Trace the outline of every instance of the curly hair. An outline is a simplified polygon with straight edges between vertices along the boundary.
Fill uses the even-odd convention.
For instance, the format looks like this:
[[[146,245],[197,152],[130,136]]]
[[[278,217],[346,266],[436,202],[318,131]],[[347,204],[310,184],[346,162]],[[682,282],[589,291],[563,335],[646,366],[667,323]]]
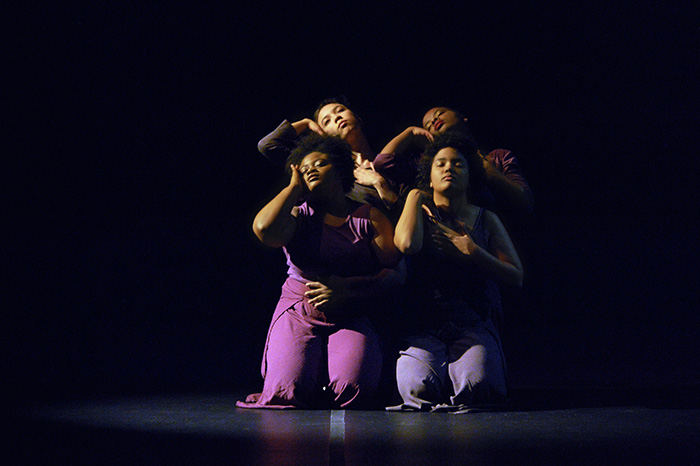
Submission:
[[[418,165],[418,173],[416,181],[419,188],[427,192],[432,193],[430,182],[433,160],[439,151],[445,148],[452,148],[464,156],[468,164],[469,176],[469,188],[466,197],[471,198],[473,194],[481,188],[485,180],[485,172],[475,143],[469,138],[457,132],[449,131],[445,133],[435,137],[434,141],[426,146]]]
[[[352,189],[354,182],[354,170],[355,166],[351,146],[346,142],[337,137],[326,136],[322,136],[315,133],[310,133],[299,140],[287,159],[286,164],[286,171],[291,177],[291,165],[299,165],[308,154],[315,152],[326,154],[333,165],[339,174],[343,190],[346,193]]]

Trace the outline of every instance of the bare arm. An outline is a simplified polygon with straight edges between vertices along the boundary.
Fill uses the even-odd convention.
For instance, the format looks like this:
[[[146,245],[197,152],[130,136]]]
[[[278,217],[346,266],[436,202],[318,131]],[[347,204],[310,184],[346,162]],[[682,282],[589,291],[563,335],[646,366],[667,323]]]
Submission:
[[[394,243],[394,228],[386,216],[382,212],[375,208],[370,208],[370,217],[374,230],[374,237],[372,242],[372,246],[382,266],[389,268],[395,267],[401,258],[401,254],[396,247]]]
[[[524,274],[522,265],[516,250],[505,228],[497,215],[487,210],[485,214],[486,227],[491,231],[491,235],[488,247],[491,252],[481,249],[483,253],[480,258],[475,257],[475,262],[482,264],[479,261],[483,259],[485,268],[491,266],[486,264],[493,264],[493,275],[502,283],[509,286],[517,288],[522,287]]]
[[[297,165],[291,165],[292,175],[289,185],[287,186],[266,205],[259,211],[254,220],[253,225],[253,230],[256,235],[265,245],[273,247],[281,247],[287,244],[293,237],[295,230],[295,206],[297,201],[305,189]]]
[[[425,129],[413,126],[408,128],[392,139],[383,149],[380,153],[386,154],[390,153],[401,154],[405,153],[410,147],[416,147],[422,150],[428,142],[433,141],[433,135]]]
[[[422,210],[424,200],[427,194],[417,189],[413,189],[409,193],[406,199],[402,213],[397,223],[394,238],[394,242],[399,251],[407,255],[415,254],[421,250],[423,244],[424,232],[424,226]]]

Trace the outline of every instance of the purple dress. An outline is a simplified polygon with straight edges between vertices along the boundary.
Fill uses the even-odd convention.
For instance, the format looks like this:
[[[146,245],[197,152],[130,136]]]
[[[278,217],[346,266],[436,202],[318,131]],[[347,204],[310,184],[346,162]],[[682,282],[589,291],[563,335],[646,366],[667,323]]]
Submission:
[[[304,284],[310,281],[323,281],[331,275],[346,277],[376,275],[382,268],[372,249],[374,230],[370,221],[370,205],[360,205],[341,226],[335,227],[323,223],[323,214],[316,214],[308,204],[304,203],[299,208],[294,238],[284,248],[289,268],[280,299],[272,317],[264,350],[262,369],[264,384],[262,393],[250,395],[245,402],[238,402],[236,406],[250,408],[352,408],[368,406],[379,384],[382,362],[382,354],[378,337],[366,314],[373,312],[373,303],[367,300],[353,300],[331,313],[324,313],[317,310],[303,294],[310,289]]]
[[[397,409],[429,410],[440,409],[470,409],[474,406],[503,401],[506,395],[505,364],[497,324],[502,311],[499,287],[473,264],[466,264],[442,255],[433,245],[427,233],[419,254],[410,257],[405,316],[403,320],[404,343],[397,363],[397,385],[404,404]],[[478,245],[490,251],[489,246],[490,233],[485,227],[483,219],[486,210],[480,208],[475,224],[469,233]],[[424,215],[426,229],[434,228]],[[433,212],[439,219],[439,211]]]

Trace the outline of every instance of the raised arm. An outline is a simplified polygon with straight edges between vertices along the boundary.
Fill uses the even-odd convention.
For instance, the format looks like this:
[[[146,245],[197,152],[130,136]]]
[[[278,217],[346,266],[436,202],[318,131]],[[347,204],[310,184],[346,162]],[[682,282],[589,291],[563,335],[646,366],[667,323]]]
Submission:
[[[394,228],[386,216],[382,212],[375,208],[370,208],[370,217],[374,230],[374,237],[372,242],[372,246],[382,266],[386,268],[391,268],[395,267],[401,258],[401,254],[394,244]]]
[[[299,198],[304,191],[304,185],[297,165],[292,165],[292,174],[290,182],[286,187],[258,212],[253,223],[253,231],[263,244],[273,247],[281,247],[287,244],[292,238],[294,234],[296,224],[295,220],[296,208],[295,206]]]
[[[315,121],[308,118],[304,118],[291,124],[295,131],[297,135],[301,135],[303,133],[307,131],[311,131],[316,133],[320,135],[325,135],[325,132],[323,130]]]
[[[356,163],[356,167],[354,171],[355,181],[359,184],[366,186],[370,186],[374,187],[382,201],[388,210],[391,209],[398,199],[398,196],[389,182],[379,173],[375,170],[372,162],[366,160],[362,160]]]
[[[394,237],[394,243],[399,251],[407,255],[411,255],[420,251],[423,245],[424,231],[424,224],[422,210],[424,200],[428,195],[419,189],[413,189],[409,193],[404,204],[404,207],[396,226]]]
[[[380,153],[387,154],[393,153],[398,154],[402,154],[409,150],[410,148],[415,147],[421,150],[424,148],[427,143],[433,141],[433,134],[422,128],[413,126],[408,128],[392,139],[383,149]]]
[[[286,119],[273,131],[261,139],[258,143],[258,149],[261,154],[276,165],[280,166],[284,166],[286,160],[293,148],[296,140],[298,136],[307,131],[312,131],[322,135],[324,134],[320,127],[311,119],[307,118],[291,123]]]

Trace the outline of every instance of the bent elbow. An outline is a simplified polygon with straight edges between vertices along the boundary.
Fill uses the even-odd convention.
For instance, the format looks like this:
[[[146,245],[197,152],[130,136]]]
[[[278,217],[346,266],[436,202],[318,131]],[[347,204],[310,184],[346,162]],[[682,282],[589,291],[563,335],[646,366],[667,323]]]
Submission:
[[[394,243],[396,247],[402,254],[407,255],[411,255],[416,253],[421,249],[418,247],[416,247],[416,243],[409,238],[394,237]]]
[[[264,238],[266,229],[264,224],[256,219],[253,223],[252,228],[254,233],[257,238],[264,242]]]
[[[516,281],[514,285],[515,288],[519,290],[523,288],[523,279],[522,274]]]
[[[274,235],[269,232],[269,228],[267,228],[263,225],[258,224],[254,223],[253,227],[253,231],[256,237],[260,240],[262,244],[269,247],[278,248],[284,246],[284,243],[281,241]]]
[[[518,289],[522,289],[523,285],[523,281],[524,275],[522,270],[518,270],[516,274],[514,274],[513,278],[513,282],[512,284],[513,288]]]

